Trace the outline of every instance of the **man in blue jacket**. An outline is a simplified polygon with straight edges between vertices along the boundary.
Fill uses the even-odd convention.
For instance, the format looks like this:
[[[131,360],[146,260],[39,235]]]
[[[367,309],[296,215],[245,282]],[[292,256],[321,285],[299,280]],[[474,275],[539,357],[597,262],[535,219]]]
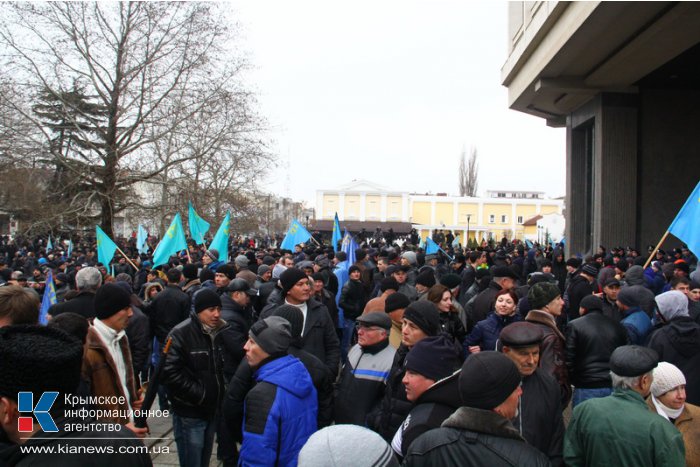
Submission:
[[[273,465],[296,466],[298,454],[307,440],[317,430],[317,394],[308,371],[300,361],[286,352],[292,340],[290,323],[284,318],[277,316],[271,316],[255,323],[249,331],[249,339],[245,345],[246,359],[255,372],[254,377],[256,384],[246,396],[244,409],[243,438],[240,451],[239,466],[268,466]]]

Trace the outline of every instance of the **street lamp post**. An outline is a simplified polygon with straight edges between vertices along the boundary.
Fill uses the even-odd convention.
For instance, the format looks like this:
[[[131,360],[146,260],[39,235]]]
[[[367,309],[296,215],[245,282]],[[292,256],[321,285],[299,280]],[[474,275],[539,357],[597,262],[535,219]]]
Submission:
[[[467,227],[466,246],[465,250],[468,249],[469,244],[470,232],[470,222],[471,214],[467,214]]]

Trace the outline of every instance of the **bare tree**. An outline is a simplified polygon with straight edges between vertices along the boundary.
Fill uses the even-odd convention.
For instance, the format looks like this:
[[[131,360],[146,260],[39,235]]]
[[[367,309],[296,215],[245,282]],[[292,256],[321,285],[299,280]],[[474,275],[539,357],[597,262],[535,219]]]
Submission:
[[[72,126],[71,133],[85,143],[57,149],[55,128],[26,108],[26,103],[10,93],[0,96],[13,110],[36,127],[36,143],[45,148],[53,163],[87,191],[81,200],[81,206],[97,206],[101,227],[111,235],[114,215],[127,207],[138,204],[131,191],[138,182],[154,180],[167,184],[179,165],[208,155],[221,137],[234,140],[236,125],[224,124],[226,134],[195,144],[191,130],[192,120],[207,113],[228,93],[237,95],[244,104],[235,108],[238,123],[252,116],[249,94],[241,91],[237,80],[245,64],[233,57],[228,22],[220,4],[206,2],[80,2],[15,3],[3,3],[4,16],[0,21],[0,42],[5,52],[0,62],[29,94],[46,93],[65,107],[63,128]],[[64,96],[77,86],[86,97],[79,106]],[[96,114],[84,111],[86,102],[94,108],[105,109],[104,113]],[[244,131],[252,131],[258,124],[244,126]],[[239,148],[240,154],[248,148]]]
[[[478,175],[477,152],[476,148],[472,146],[468,161],[466,151],[464,148],[462,151],[458,173],[459,175],[459,190],[460,196],[467,196],[472,197],[476,195],[478,184]]]

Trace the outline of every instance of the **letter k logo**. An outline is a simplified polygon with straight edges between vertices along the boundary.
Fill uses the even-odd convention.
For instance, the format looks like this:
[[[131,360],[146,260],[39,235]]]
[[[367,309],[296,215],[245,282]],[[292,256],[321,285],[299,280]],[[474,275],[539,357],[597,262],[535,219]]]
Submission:
[[[35,407],[33,403],[33,393],[29,392],[18,392],[18,412],[28,412],[33,413],[43,432],[57,432],[59,431],[51,415],[48,413],[58,396],[58,392],[44,392],[41,396]],[[31,416],[29,417],[18,417],[18,432],[33,432],[33,420]]]

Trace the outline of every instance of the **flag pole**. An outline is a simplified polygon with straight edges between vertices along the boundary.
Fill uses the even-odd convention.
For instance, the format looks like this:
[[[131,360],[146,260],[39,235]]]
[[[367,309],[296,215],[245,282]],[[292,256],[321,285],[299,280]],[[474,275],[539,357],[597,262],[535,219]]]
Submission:
[[[669,231],[667,230],[652,252],[650,254],[643,267],[643,269],[646,269],[651,262],[653,257],[660,248],[663,243],[669,234]]]
[[[126,260],[137,272],[139,269],[117,245],[117,250]]]

